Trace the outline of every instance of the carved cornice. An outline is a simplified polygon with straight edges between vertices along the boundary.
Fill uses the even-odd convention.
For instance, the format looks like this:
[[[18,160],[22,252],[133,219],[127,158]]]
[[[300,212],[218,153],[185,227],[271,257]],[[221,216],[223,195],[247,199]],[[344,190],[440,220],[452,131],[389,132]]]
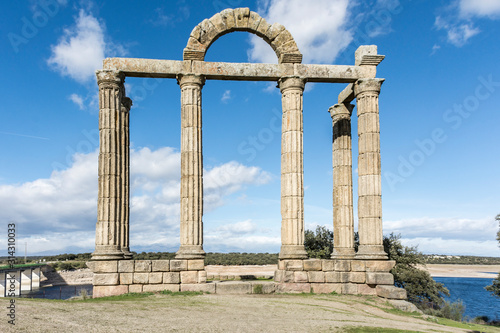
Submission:
[[[345,120],[349,120],[351,119],[352,111],[354,107],[354,105],[341,103],[342,104],[336,104],[329,108],[329,112],[331,116],[333,123],[335,123],[339,121],[345,119]]]
[[[100,87],[106,86],[110,86],[121,89],[125,79],[125,76],[123,72],[114,70],[96,70],[97,82],[99,86]]]
[[[177,82],[181,88],[181,89],[186,85],[195,85],[200,87],[201,89],[205,83],[205,78],[203,75],[191,74],[179,74],[175,77],[177,78]]]
[[[278,86],[283,94],[286,90],[291,89],[299,89],[302,91],[304,90],[306,79],[303,78],[298,76],[288,76],[284,77],[281,77],[278,81]]]
[[[369,79],[359,79],[354,85],[354,94],[356,97],[364,93],[371,92],[377,94],[381,93],[380,92],[382,83],[386,80],[384,79],[376,78],[373,78]]]
[[[132,100],[128,97],[122,97],[122,111],[128,112],[129,110],[130,112],[131,107],[133,104]]]

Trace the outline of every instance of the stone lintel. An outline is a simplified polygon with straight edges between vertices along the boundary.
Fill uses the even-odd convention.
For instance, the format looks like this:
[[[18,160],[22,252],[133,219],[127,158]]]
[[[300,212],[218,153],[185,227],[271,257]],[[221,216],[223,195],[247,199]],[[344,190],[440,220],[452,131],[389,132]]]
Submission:
[[[292,64],[288,63],[276,64],[244,63],[208,62],[193,60],[180,61],[174,60],[141,59],[136,58],[106,58],[103,62],[104,70],[120,71],[127,76],[132,77],[175,78],[179,74],[192,74],[203,75],[206,79],[223,80],[268,81],[277,81],[280,77],[293,76],[299,76],[310,82],[352,83],[362,78],[375,78],[376,71],[370,66],[329,65],[309,64]]]
[[[338,100],[338,104],[345,104],[349,103],[355,99],[354,91],[354,87],[353,83],[351,83],[339,93]]]

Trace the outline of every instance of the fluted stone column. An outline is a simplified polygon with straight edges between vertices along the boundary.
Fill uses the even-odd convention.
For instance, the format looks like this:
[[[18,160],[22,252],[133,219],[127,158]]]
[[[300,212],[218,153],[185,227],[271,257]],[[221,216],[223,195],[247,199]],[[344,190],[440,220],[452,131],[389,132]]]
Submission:
[[[281,172],[281,213],[282,217],[281,236],[281,244],[280,259],[300,259],[307,258],[307,253],[304,246],[303,188],[303,92],[305,84],[305,80],[299,77],[283,77],[278,82],[282,95],[282,106],[283,110],[282,127]]]
[[[351,116],[353,105],[349,104],[337,104],[328,109],[332,118],[333,132],[332,154],[333,166],[333,212],[334,244],[332,256],[333,259],[346,259],[353,258],[355,254],[354,249],[354,229],[353,206],[352,165],[351,121]]]
[[[387,255],[384,251],[383,244],[382,215],[381,190],[381,169],[379,112],[378,100],[380,89],[384,79],[359,79],[354,86],[354,91],[357,101],[358,131],[358,146],[359,151],[358,164],[358,213],[359,223],[358,227],[360,244],[358,250],[357,256],[361,259],[387,259]]]
[[[204,258],[205,252],[203,249],[203,225],[202,221],[203,209],[203,170],[202,147],[202,123],[201,90],[205,80],[202,76],[189,74],[190,75],[179,75],[178,80],[181,90],[181,198],[180,211],[181,215],[180,220],[180,248],[175,258],[189,259]]]
[[[121,216],[120,241],[121,249],[124,255],[124,259],[132,259],[132,254],[130,251],[129,239],[130,197],[130,148],[129,125],[129,121],[130,117],[129,114],[132,104],[132,100],[127,97],[123,97],[122,102],[120,118],[120,128],[121,140],[120,144],[121,150],[121,180],[122,184],[121,207]]]
[[[99,87],[99,116],[100,146],[98,174],[99,178],[98,195],[98,218],[96,226],[96,248],[92,256],[93,260],[123,259],[123,253],[121,247],[120,229],[121,225],[121,206],[120,202],[122,194],[121,177],[121,149],[120,117],[124,87],[124,76],[121,72],[110,70],[98,70],[96,74]]]

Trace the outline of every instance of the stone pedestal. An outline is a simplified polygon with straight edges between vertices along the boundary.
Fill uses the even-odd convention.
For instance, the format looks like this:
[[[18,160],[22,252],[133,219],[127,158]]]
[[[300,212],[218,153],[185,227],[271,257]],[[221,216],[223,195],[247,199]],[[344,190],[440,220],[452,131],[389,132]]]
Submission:
[[[381,190],[381,168],[380,145],[380,133],[378,99],[380,89],[384,79],[359,79],[354,86],[354,91],[357,101],[358,131],[358,144],[359,148],[358,167],[358,198],[359,237],[360,243],[357,255],[358,258],[369,259],[387,259],[387,255],[384,251],[383,244],[382,217]]]
[[[281,213],[282,217],[281,240],[282,244],[280,254],[280,259],[296,259],[307,258],[307,253],[304,246],[303,194],[303,102],[303,92],[305,84],[305,80],[298,77],[283,77],[278,81],[282,96],[282,106],[283,110],[282,127],[281,172]]]
[[[333,132],[332,156],[333,172],[333,213],[334,243],[332,259],[349,259],[354,257],[354,230],[353,207],[352,166],[351,122],[350,118],[353,107],[351,104],[337,104],[329,109],[330,114],[332,118]]]
[[[204,83],[204,77],[197,75],[188,74],[178,76],[178,80],[181,90],[181,174],[180,233],[180,248],[176,255],[176,258],[183,259],[189,259],[204,258],[205,254],[203,247],[203,225],[202,221],[203,209],[203,171],[202,148],[202,123],[201,90]]]
[[[122,102],[122,98],[124,94],[124,76],[121,72],[110,70],[98,70],[96,74],[99,87],[99,119],[100,141],[99,163],[98,174],[99,178],[98,195],[98,219],[96,227],[96,248],[92,256],[92,260],[103,260],[122,259],[124,255],[121,248],[121,209],[122,181],[120,173],[122,165],[121,158],[122,153],[120,145],[120,117]]]
[[[132,100],[127,97],[123,97],[120,118],[121,146],[121,176],[122,186],[121,209],[121,216],[120,241],[121,249],[124,255],[124,259],[132,259],[132,254],[130,251],[129,239],[130,209],[130,145],[129,122],[130,117],[129,114],[132,104]]]

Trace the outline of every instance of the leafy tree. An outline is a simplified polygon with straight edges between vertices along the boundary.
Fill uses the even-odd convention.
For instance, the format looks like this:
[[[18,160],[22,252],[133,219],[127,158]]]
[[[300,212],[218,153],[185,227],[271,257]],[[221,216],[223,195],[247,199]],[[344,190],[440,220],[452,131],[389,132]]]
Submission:
[[[498,297],[500,297],[500,272],[499,274],[495,280],[494,279],[492,284],[484,288],[489,291],[494,295]],[[499,243],[499,247],[500,245],[500,214],[498,214],[495,219],[499,222],[499,231],[497,232],[497,236],[496,238]]]
[[[333,232],[329,230],[323,226],[317,226],[315,232],[308,230],[305,231],[305,240],[304,244],[309,257],[312,258],[316,258],[329,259],[331,256],[333,248]]]
[[[433,307],[441,307],[443,304],[443,296],[449,296],[449,291],[443,284],[435,282],[427,271],[418,268],[418,265],[424,265],[424,259],[422,254],[417,251],[417,247],[411,247],[403,246],[400,241],[401,236],[392,234],[385,236],[383,241],[385,250],[388,254],[390,260],[395,260],[397,265],[390,271],[394,276],[395,286],[403,288],[407,291],[409,301],[421,307],[425,307],[429,305]]]

